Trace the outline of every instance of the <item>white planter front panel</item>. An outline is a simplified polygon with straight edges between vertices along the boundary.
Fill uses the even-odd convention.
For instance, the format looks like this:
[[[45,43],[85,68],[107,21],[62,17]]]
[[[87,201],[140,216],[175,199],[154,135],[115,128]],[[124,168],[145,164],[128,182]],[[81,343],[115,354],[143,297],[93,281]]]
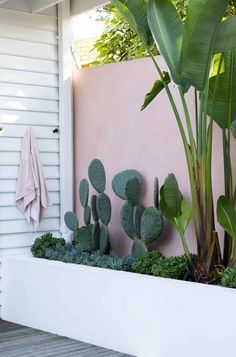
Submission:
[[[236,330],[235,324],[236,310],[236,291],[228,289],[153,277],[130,273],[107,270],[96,268],[37,259],[29,257],[4,257],[3,266],[3,319],[112,349],[140,357],[223,357],[234,356],[236,352],[235,342]]]

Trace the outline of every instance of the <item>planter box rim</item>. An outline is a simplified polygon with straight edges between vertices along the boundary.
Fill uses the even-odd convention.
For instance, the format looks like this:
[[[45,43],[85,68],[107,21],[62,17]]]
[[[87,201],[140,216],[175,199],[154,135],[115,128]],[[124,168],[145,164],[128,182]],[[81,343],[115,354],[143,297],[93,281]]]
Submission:
[[[224,295],[225,294],[229,295],[230,294],[236,296],[236,289],[230,288],[214,285],[209,285],[205,284],[186,281],[174,279],[164,278],[156,276],[135,273],[133,272],[122,271],[103,268],[84,265],[80,264],[72,263],[68,263],[40,258],[33,257],[32,255],[16,255],[12,256],[4,256],[3,261],[8,259],[21,261],[39,265],[44,264],[42,265],[54,266],[60,269],[66,268],[67,270],[71,270],[84,271],[87,273],[112,276],[117,275],[124,276],[130,279],[147,280],[158,281],[164,284],[171,284],[175,287],[184,288],[188,289],[189,288],[197,289],[198,291],[207,292],[212,292]],[[3,268],[4,270],[4,263]]]

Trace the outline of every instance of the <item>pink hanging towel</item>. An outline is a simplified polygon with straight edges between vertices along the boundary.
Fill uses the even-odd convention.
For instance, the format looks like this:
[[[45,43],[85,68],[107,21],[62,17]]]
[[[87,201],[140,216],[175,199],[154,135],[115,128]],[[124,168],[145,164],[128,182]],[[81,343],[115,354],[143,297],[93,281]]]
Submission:
[[[16,205],[25,217],[28,223],[33,223],[35,232],[43,216],[45,209],[50,206],[50,200],[44,177],[44,176],[40,160],[35,136],[31,127],[26,132],[22,141],[21,148],[20,168],[19,169],[16,193]]]

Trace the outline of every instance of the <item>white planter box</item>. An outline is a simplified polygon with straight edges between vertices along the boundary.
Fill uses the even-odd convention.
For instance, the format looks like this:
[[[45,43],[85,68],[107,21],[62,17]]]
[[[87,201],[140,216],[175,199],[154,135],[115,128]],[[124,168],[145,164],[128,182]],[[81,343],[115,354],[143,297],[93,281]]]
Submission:
[[[224,288],[164,279],[136,274],[50,261],[29,257],[18,256],[4,258],[3,265],[3,291],[2,314],[3,319],[112,349],[140,357],[222,357],[235,356],[236,352],[235,340],[236,332],[236,291]]]

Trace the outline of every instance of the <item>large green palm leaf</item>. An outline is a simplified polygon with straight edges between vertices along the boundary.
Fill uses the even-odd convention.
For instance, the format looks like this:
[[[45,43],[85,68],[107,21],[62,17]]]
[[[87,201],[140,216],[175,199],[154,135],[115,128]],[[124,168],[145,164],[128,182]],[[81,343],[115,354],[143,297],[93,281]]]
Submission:
[[[216,41],[214,51],[215,53],[219,53],[226,52],[231,49],[236,48],[236,16],[234,16],[222,22],[217,33]]]
[[[169,68],[171,75],[173,79],[176,84],[181,85],[182,81],[180,73],[180,68],[179,66],[181,49],[182,45],[183,25],[182,21],[176,9],[169,0],[149,0],[147,14],[148,12],[148,21],[150,29],[160,52],[164,58]]]
[[[201,91],[204,90],[206,82],[207,81],[215,45],[215,41],[220,22],[228,6],[229,0],[191,0],[189,4],[188,13],[184,29],[183,43],[181,57],[181,66],[182,76],[188,81],[197,89]]]
[[[145,45],[151,46],[154,42],[150,31],[147,19],[147,4],[145,0],[110,0],[113,4],[118,10],[141,39]]]
[[[210,78],[209,94],[208,107],[208,113],[217,123],[222,129],[230,127],[231,123],[235,118],[236,114],[236,54],[236,50],[229,50],[224,56],[224,72],[220,74],[218,80],[216,75]]]

